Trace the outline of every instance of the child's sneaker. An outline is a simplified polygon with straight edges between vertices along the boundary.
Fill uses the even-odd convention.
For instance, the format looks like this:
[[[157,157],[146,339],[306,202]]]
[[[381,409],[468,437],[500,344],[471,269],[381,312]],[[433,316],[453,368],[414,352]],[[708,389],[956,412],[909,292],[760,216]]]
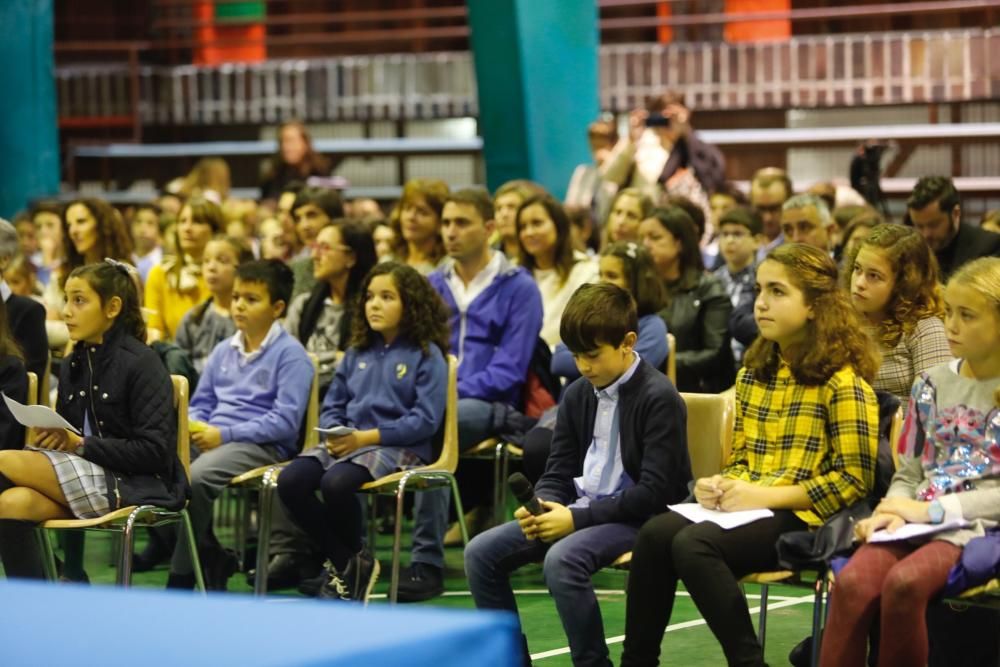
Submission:
[[[355,599],[352,595],[349,585],[344,576],[340,574],[333,565],[328,563],[326,573],[326,581],[320,589],[318,595],[318,599],[339,600],[348,601]]]
[[[380,564],[367,549],[363,549],[358,554],[352,557],[345,569],[344,576],[352,593],[351,599],[367,604],[380,572]]]

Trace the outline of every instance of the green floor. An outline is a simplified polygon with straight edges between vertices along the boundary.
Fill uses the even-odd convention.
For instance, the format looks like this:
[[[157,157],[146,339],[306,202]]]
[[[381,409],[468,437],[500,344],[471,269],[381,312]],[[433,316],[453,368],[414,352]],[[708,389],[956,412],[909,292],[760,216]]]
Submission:
[[[514,582],[522,619],[536,663],[544,667],[571,666],[566,641],[552,601],[544,587],[540,566],[530,566],[519,572]],[[808,589],[772,585],[770,592],[766,660],[772,665],[788,664],[787,657],[789,650],[808,634],[811,622],[812,596]],[[721,651],[689,598],[683,592],[677,602],[669,631],[665,635],[663,645],[665,664],[716,666],[726,664]],[[621,651],[621,637],[624,631],[625,598],[624,594],[625,572],[608,571],[596,574],[594,581],[600,599],[612,660],[617,664]],[[424,604],[455,608],[473,608],[462,570],[462,551],[456,547],[447,551],[446,595]],[[115,578],[115,569],[110,565],[111,537],[90,532],[87,539],[86,558],[87,571],[94,585],[111,585]],[[380,536],[378,554],[383,565],[383,575],[376,586],[374,604],[386,604],[391,536]],[[162,587],[166,579],[165,567],[150,572],[135,574],[133,584],[138,587]],[[241,573],[230,580],[229,589],[232,594],[248,594],[252,590]],[[757,607],[757,586],[747,586],[751,608]],[[282,591],[271,597],[286,601],[299,595],[292,591]],[[219,530],[220,537],[225,543],[226,531]]]

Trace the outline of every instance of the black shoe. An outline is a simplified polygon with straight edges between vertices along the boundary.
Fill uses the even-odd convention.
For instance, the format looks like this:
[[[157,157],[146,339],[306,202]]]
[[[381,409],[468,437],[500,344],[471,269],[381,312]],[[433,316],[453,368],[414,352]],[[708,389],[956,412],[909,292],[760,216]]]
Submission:
[[[342,574],[338,572],[334,566],[328,562],[325,572],[325,581],[321,587],[318,594],[318,599],[331,600],[350,601],[355,599],[353,592]]]
[[[811,663],[811,655],[813,638],[810,636],[804,639],[791,650],[788,657],[789,663],[795,667],[808,667]]]
[[[267,590],[276,590],[296,587],[304,580],[315,576],[322,566],[319,561],[310,555],[294,553],[283,553],[272,556],[268,565]],[[251,569],[247,574],[247,583],[251,586],[255,585],[256,569]]]
[[[329,577],[327,573],[326,565],[316,575],[303,579],[299,584],[297,589],[302,595],[313,598],[318,597],[320,590],[327,581]]]
[[[211,555],[206,554],[202,563],[204,579],[206,590],[213,591],[226,591],[228,587],[228,581],[239,568],[239,562],[234,551],[227,549]]]
[[[193,590],[196,583],[195,576],[193,573],[189,574],[181,574],[169,573],[166,585],[166,589],[184,590]]]
[[[442,569],[425,563],[416,562],[401,571],[399,582],[397,599],[401,602],[416,602],[428,600],[440,596],[444,591]]]
[[[350,559],[344,573],[344,578],[347,582],[352,595],[351,599],[367,604],[373,588],[380,572],[380,564],[366,548]]]

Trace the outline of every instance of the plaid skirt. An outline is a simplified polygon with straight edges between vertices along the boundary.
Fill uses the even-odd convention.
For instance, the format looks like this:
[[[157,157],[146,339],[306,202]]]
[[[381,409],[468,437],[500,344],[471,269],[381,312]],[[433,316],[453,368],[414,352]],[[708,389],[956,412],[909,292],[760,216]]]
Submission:
[[[349,462],[366,468],[375,480],[393,473],[425,465],[419,457],[409,450],[401,447],[385,447],[377,445],[362,448],[340,458],[335,457],[329,453],[323,443],[299,455],[303,457],[312,457],[317,459],[326,471],[338,463]]]
[[[29,449],[45,454],[51,462],[60,487],[69,504],[69,508],[75,517],[79,519],[97,518],[111,511],[108,499],[108,489],[106,471],[100,466],[74,454],[63,452],[29,447]]]

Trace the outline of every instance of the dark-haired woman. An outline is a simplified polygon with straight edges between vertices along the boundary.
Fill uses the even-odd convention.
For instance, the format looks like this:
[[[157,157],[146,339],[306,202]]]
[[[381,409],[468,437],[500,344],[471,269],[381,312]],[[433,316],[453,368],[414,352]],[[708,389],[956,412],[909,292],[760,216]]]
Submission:
[[[704,273],[695,224],[685,211],[677,207],[656,208],[639,226],[640,239],[650,254],[667,291],[667,306],[659,312],[676,341],[677,389],[683,392],[717,393],[733,385],[735,369],[727,330],[732,304],[723,285],[714,277]]]

